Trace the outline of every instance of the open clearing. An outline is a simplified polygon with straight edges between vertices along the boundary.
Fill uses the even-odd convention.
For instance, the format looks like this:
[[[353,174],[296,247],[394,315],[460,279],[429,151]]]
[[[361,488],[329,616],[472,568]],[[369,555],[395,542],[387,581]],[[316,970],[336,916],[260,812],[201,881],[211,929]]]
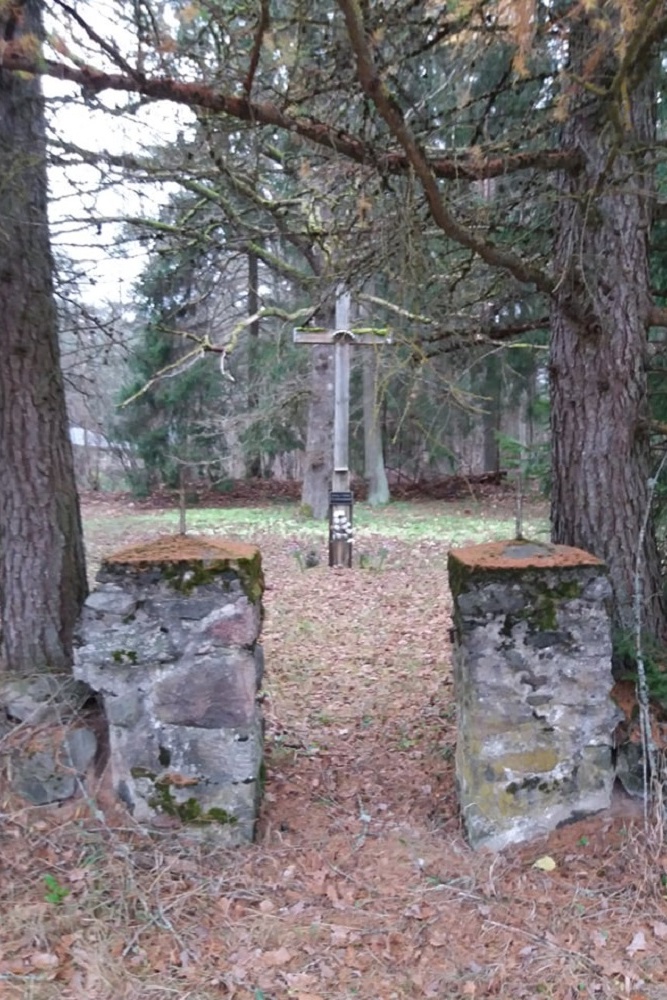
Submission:
[[[0,834],[3,875],[0,885],[0,997],[40,1000],[215,1000],[402,1000],[406,998],[623,998],[667,1000],[667,851],[658,828],[645,833],[640,809],[619,798],[612,813],[574,824],[538,842],[495,855],[470,852],[461,835],[454,783],[455,722],[450,671],[450,605],[445,568],[450,545],[513,535],[512,506],[486,501],[483,509],[472,502],[396,504],[377,514],[357,508],[357,545],[367,568],[331,571],[325,564],[325,527],[298,519],[295,506],[189,511],[188,530],[226,534],[256,542],[262,550],[267,584],[263,638],[266,654],[265,698],[267,781],[257,844],[231,851],[212,850],[182,839],[177,828],[147,836],[114,800],[106,775],[90,779],[87,796],[59,808],[25,808],[3,793]],[[84,506],[91,565],[119,545],[176,529],[179,513],[97,501]],[[544,511],[535,508],[524,531],[544,538]],[[316,547],[321,565],[303,572],[296,554]],[[557,862],[551,873],[533,866],[545,854]]]

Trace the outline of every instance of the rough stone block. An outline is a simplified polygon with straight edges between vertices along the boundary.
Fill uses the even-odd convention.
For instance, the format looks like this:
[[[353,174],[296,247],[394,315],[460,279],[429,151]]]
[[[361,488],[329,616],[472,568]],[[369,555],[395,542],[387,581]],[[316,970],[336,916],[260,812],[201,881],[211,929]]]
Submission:
[[[120,587],[113,585],[106,585],[92,592],[85,601],[84,607],[90,611],[124,617],[131,615],[136,611],[136,599],[127,593]]]
[[[263,581],[259,551],[252,546],[180,535],[127,549],[106,558],[99,573],[100,588],[90,596],[79,623],[74,673],[103,695],[109,730],[112,778],[118,795],[138,821],[149,823],[165,817],[222,844],[240,843],[253,837],[261,783],[263,725],[256,696],[263,673],[263,653],[257,641],[261,630]]]
[[[187,658],[155,684],[152,696],[154,715],[159,722],[189,727],[196,726],[207,729],[243,727],[251,724],[256,714],[256,672],[253,654],[247,650],[219,651],[218,656],[202,656],[195,659]]]
[[[450,582],[454,599],[456,644],[454,664],[458,717],[456,769],[462,815],[470,845],[501,848],[507,844],[537,836],[564,822],[608,807],[613,781],[612,740],[619,713],[610,695],[612,685],[610,621],[606,603],[610,593],[605,568],[596,558],[578,549],[531,542],[503,542],[452,550],[449,561]]]
[[[192,637],[193,642],[199,641],[205,644],[209,643],[215,646],[227,646],[248,647],[253,645],[259,633],[261,624],[259,606],[251,603],[245,597],[241,597],[234,603],[226,604],[210,613],[203,621]]]
[[[41,673],[32,676],[18,677],[9,674],[0,680],[0,706],[10,719],[35,725],[51,722],[65,722],[76,716],[91,696],[90,687],[75,680],[69,675]]]
[[[12,784],[15,791],[32,803],[42,805],[66,800],[75,794],[79,784],[94,756],[97,748],[97,742],[94,732],[84,727],[64,730],[53,746],[47,746],[32,753],[15,752],[11,755],[12,765]]]

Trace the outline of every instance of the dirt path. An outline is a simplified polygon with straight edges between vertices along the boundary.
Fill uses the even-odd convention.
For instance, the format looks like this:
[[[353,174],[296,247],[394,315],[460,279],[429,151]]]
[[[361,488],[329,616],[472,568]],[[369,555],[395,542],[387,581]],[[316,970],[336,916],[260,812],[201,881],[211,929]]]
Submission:
[[[421,542],[413,546],[377,539],[388,551],[382,570],[332,571],[322,566],[302,572],[294,556],[295,540],[258,536],[267,571],[266,618],[263,635],[267,668],[265,691],[267,781],[257,844],[230,852],[195,847],[172,831],[156,839],[144,835],[99,789],[106,818],[85,800],[60,810],[19,810],[5,799],[0,840],[5,873],[0,885],[0,997],[58,1000],[215,1000],[398,1000],[476,998],[587,998],[667,1000],[667,852],[627,815],[598,817],[558,832],[545,841],[498,855],[470,852],[461,836],[454,785],[455,724],[450,674],[449,615],[445,544]],[[68,893],[58,906],[45,899],[44,874],[52,874]],[[553,873],[533,868],[534,860],[548,853],[557,863]]]

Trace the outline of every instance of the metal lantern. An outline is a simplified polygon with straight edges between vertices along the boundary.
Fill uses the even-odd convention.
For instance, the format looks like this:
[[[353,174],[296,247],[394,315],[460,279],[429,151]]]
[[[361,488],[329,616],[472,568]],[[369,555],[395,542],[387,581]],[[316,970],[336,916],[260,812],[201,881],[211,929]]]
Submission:
[[[351,491],[332,491],[330,495],[329,512],[329,565],[333,567],[352,567],[353,525],[353,495]]]

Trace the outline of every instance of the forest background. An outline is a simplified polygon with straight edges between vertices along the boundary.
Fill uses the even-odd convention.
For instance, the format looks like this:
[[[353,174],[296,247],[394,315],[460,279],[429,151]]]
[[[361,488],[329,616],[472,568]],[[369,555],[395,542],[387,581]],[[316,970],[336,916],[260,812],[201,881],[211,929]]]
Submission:
[[[13,670],[29,662],[68,660],[71,631],[86,586],[64,398],[67,385],[72,421],[117,446],[136,491],[175,483],[182,473],[224,487],[236,475],[302,477],[304,505],[318,517],[325,513],[331,466],[332,351],[293,346],[293,326],[331,327],[336,294],[351,292],[359,326],[393,330],[393,347],[358,352],[353,383],[353,467],[370,480],[373,499],[387,498],[384,468],[411,478],[498,468],[502,462],[537,463],[551,492],[552,538],[593,551],[609,564],[615,624],[621,632],[635,629],[638,606],[648,635],[661,641],[666,625],[661,568],[652,508],[664,425],[661,420],[664,325],[662,53],[667,21],[664,0],[504,0],[362,3],[111,2],[104,4],[4,0],[2,7],[3,187],[2,302],[8,348],[0,364],[0,456],[11,471],[1,486],[3,656]],[[104,189],[119,183],[128,206],[130,190],[162,188],[160,211],[100,214],[91,200],[68,226],[91,226],[95,243],[139,243],[148,260],[130,306],[90,305],[85,270],[50,255],[44,179],[47,161],[74,182],[88,169]],[[181,108],[174,141],[118,154],[98,141],[47,133],[41,77],[71,84],[54,101],[88,113],[141,121],[147,104]],[[23,579],[49,580],[31,613]]]
[[[380,461],[392,476],[438,476],[500,465],[538,461],[542,440],[549,456],[537,475],[550,490],[552,539],[591,550],[609,564],[617,649],[664,645],[662,466],[664,452],[665,248],[664,0],[336,0],[174,0],[0,0],[0,667],[18,675],[71,667],[73,629],[88,587],[70,425],[121,452],[135,491],[192,478],[222,490],[233,476],[303,475],[303,503],[319,515],[328,490],[331,454],[331,351],[293,347],[294,326],[331,327],[339,289],[350,291],[357,313],[353,324],[392,330],[394,345],[357,356],[353,387],[353,467],[381,490]],[[24,807],[6,810],[3,987],[37,995],[105,997],[173,994],[175,981],[206,996],[407,996],[663,996],[666,864],[662,818],[648,839],[614,814],[557,832],[548,844],[553,870],[538,866],[533,846],[490,860],[462,845],[454,784],[455,713],[447,687],[447,548],[463,539],[438,511],[435,531],[371,552],[369,565],[345,573],[347,603],[340,605],[340,575],[322,567],[300,573],[288,539],[248,525],[279,585],[267,590],[264,640],[271,668],[266,739],[269,784],[260,843],[230,859],[140,837],[116,799],[76,801],[35,822]],[[136,291],[122,301],[98,302],[85,242],[114,256],[137,246],[147,262]],[[51,248],[48,215],[61,175],[86,197],[64,226],[77,254]],[[136,537],[114,509],[87,512],[93,561],[107,545]],[[140,149],[111,146],[117,123],[136,122],[145,130]],[[175,117],[173,141],[155,143],[147,114],[157,101],[161,119]],[[404,534],[415,511],[392,505],[374,518]],[[76,109],[77,137],[54,128],[55,108]],[[92,196],[121,185],[122,211]],[[215,526],[238,531],[238,519],[215,511]],[[27,757],[34,733],[17,726]],[[149,522],[174,528],[173,514]]]

